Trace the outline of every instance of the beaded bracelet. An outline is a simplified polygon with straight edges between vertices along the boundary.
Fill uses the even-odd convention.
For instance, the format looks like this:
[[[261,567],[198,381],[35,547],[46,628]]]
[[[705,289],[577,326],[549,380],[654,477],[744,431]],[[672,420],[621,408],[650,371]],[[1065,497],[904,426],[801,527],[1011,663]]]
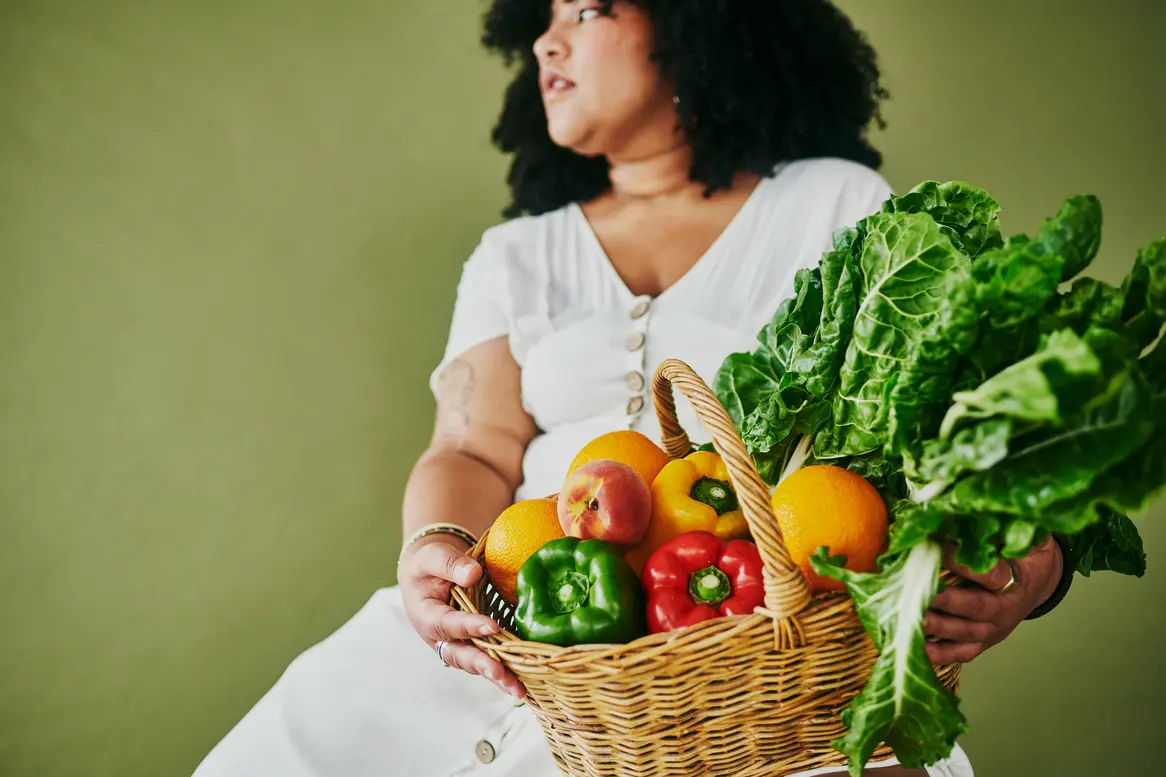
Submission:
[[[412,534],[403,544],[396,563],[399,567],[407,549],[417,542],[425,537],[443,533],[448,534],[462,540],[472,547],[479,541],[470,532],[463,527],[450,523],[433,523],[422,527]]]

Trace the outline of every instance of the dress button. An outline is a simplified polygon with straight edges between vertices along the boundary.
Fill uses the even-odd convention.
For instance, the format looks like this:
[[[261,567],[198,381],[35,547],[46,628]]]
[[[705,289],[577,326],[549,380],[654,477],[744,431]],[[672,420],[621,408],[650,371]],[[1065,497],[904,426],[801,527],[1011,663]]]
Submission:
[[[644,316],[648,311],[650,307],[650,303],[646,300],[642,300],[631,310],[631,317],[634,319],[638,319]]]
[[[634,397],[627,403],[627,414],[630,415],[637,413],[644,407],[644,401],[642,397]]]
[[[631,391],[636,392],[643,390],[645,383],[645,379],[642,373],[633,371],[628,373],[626,377],[627,386]]]
[[[627,340],[627,350],[633,352],[637,351],[644,346],[646,339],[645,333],[637,332],[629,336]]]
[[[493,746],[487,740],[480,740],[475,747],[475,753],[479,761],[484,764],[488,764],[494,761],[496,756],[496,752]]]

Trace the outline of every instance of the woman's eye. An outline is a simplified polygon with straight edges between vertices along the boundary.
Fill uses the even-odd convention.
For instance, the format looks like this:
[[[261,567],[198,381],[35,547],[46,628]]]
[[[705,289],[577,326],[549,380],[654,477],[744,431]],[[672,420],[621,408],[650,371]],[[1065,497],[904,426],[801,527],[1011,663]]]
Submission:
[[[578,21],[583,22],[592,20],[602,15],[601,9],[597,8],[582,8],[578,14]]]

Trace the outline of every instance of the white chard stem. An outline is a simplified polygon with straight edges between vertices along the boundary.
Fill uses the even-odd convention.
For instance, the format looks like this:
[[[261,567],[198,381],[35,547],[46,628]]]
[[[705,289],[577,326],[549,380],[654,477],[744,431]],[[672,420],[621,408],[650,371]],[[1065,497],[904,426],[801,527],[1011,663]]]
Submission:
[[[812,439],[812,435],[804,435],[799,441],[789,461],[783,471],[779,479],[778,484],[785,480],[788,476],[802,467],[811,453]]]

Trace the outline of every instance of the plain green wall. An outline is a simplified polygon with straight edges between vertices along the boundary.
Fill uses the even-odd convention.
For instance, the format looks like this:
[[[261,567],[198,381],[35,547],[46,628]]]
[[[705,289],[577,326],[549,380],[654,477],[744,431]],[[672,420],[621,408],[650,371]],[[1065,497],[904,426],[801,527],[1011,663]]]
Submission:
[[[0,0],[0,776],[9,777],[117,777],[185,775],[300,652],[338,627],[379,587],[393,582],[399,500],[410,464],[427,438],[431,410],[426,378],[440,354],[460,264],[503,205],[505,162],[487,143],[506,73],[477,47],[480,0],[173,0]],[[967,178],[1002,200],[1007,230],[1028,230],[1078,190],[1097,193],[1107,209],[1100,277],[1119,278],[1139,245],[1166,232],[1166,109],[1157,91],[1166,80],[1166,17],[1158,2],[844,2],[880,50],[889,89],[886,176],[901,190],[924,178]],[[1151,572],[1138,582],[1104,576],[1080,582],[1054,617],[1028,625],[966,670],[964,696],[972,730],[964,742],[982,776],[1158,774],[1166,749],[1156,711],[1166,685],[1160,659],[1166,598],[1166,535],[1160,509],[1143,523]]]

